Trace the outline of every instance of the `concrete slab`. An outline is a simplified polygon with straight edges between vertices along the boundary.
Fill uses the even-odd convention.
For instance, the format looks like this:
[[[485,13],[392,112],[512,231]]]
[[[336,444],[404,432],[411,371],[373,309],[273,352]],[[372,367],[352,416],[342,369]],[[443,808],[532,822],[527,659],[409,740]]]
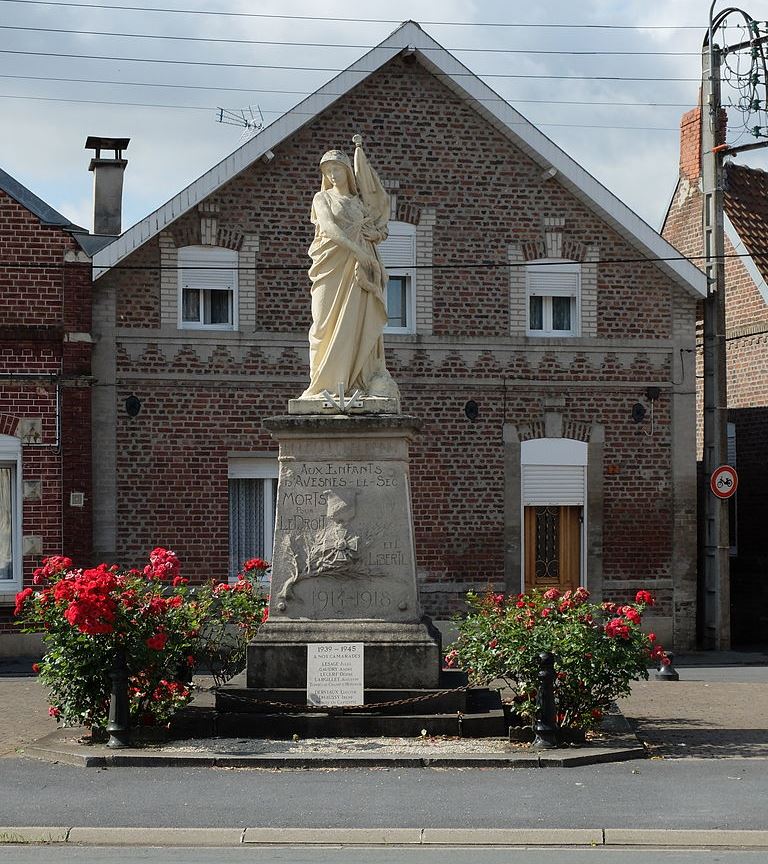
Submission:
[[[706,847],[735,847],[768,848],[768,830],[686,830],[664,829],[627,829],[605,828],[605,845],[618,846]]]
[[[366,846],[409,845],[418,845],[421,841],[422,829],[385,828],[373,829],[362,828],[336,829],[257,828],[246,828],[243,839],[244,844],[277,845],[362,845]]]
[[[586,846],[597,846],[603,843],[602,829],[564,829],[552,828],[530,829],[428,829],[423,830],[422,843],[426,845],[475,846],[533,846],[542,845],[567,846],[571,845]]]
[[[240,845],[242,841],[243,829],[237,828],[146,828],[124,827],[103,828],[85,827],[73,827],[69,832],[67,843],[72,844],[114,846],[150,846],[215,847]]]
[[[31,843],[35,844],[62,843],[67,841],[70,829],[66,827],[37,827],[15,826],[13,827],[0,827],[0,844],[24,844]]]
[[[458,738],[328,739],[281,741],[258,739],[208,739],[170,742],[111,751],[105,744],[82,743],[83,730],[68,730],[54,732],[26,747],[22,753],[31,757],[83,767],[203,767],[268,769],[295,768],[384,767],[494,767],[514,768],[571,767],[643,758],[646,752],[633,735],[622,735],[589,742],[585,745],[538,752],[499,738],[467,739]]]

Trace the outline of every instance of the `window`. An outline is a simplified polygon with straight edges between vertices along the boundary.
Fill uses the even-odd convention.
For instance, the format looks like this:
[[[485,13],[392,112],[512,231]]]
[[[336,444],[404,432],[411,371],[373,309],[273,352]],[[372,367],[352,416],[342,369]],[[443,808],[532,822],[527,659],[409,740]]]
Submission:
[[[21,476],[21,441],[14,436],[0,435],[0,594],[21,588],[22,575],[21,533],[22,511]]]
[[[401,222],[389,222],[389,237],[378,248],[389,277],[386,298],[388,321],[385,330],[391,333],[411,333],[415,331],[415,226]]]
[[[189,246],[178,249],[179,283],[179,329],[224,329],[231,330],[237,328],[237,273],[238,255],[236,251],[219,247],[197,246]]]
[[[539,261],[526,266],[527,320],[527,334],[535,336],[579,336],[580,264],[573,262],[557,262]]]
[[[271,457],[236,457],[229,460],[228,481],[229,507],[229,578],[234,581],[243,562],[254,557],[261,557],[271,562],[272,557],[277,487],[278,465],[276,459]]]

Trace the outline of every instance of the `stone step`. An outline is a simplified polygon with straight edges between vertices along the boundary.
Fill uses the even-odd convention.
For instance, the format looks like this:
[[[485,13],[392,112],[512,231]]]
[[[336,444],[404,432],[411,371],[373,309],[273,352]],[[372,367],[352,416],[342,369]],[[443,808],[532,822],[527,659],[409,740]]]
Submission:
[[[420,737],[423,729],[430,736],[444,735],[459,737],[505,737],[506,731],[503,711],[473,715],[446,714],[410,715],[345,714],[338,716],[330,716],[326,714],[280,714],[230,713],[218,714],[215,719],[215,728],[217,737],[249,737],[279,739],[290,739],[295,735],[304,738],[387,737]]]

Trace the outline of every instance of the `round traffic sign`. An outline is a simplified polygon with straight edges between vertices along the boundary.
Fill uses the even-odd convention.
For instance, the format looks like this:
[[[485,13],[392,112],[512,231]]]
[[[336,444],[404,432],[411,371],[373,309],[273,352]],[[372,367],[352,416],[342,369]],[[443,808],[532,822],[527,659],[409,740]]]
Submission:
[[[736,491],[738,484],[738,476],[736,470],[729,465],[721,465],[713,471],[710,480],[710,487],[712,492],[718,497],[724,499],[731,497]]]

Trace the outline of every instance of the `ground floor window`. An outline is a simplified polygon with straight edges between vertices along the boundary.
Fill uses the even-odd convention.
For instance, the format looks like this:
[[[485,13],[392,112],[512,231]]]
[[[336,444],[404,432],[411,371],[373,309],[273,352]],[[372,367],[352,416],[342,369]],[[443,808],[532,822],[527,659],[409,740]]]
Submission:
[[[229,508],[229,578],[234,581],[243,562],[256,556],[271,561],[272,557],[278,468],[276,459],[238,457],[230,460],[228,486]]]
[[[19,439],[12,436],[0,435],[0,592],[9,591],[20,587],[22,579],[21,534],[21,445]]]

